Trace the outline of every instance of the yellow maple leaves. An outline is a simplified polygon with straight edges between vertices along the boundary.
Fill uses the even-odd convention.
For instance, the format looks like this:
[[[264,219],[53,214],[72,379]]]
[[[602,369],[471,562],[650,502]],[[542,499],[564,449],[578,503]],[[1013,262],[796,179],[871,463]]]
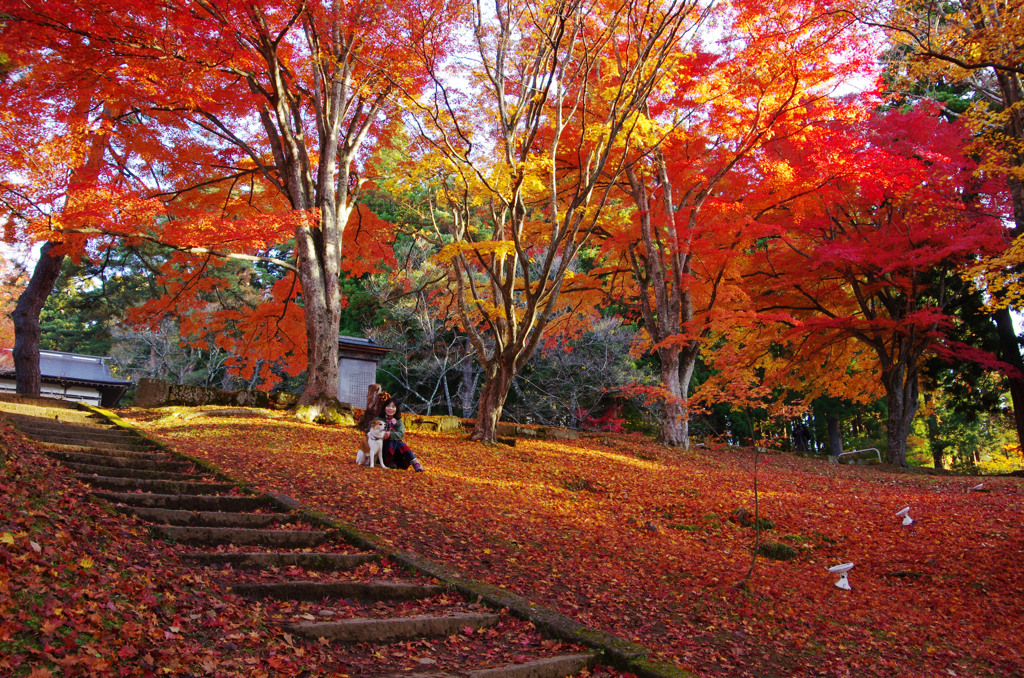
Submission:
[[[515,243],[509,240],[487,240],[483,241],[460,241],[447,244],[432,258],[435,262],[445,264],[449,263],[455,258],[469,254],[478,257],[488,255],[496,259],[500,260],[515,253]]]

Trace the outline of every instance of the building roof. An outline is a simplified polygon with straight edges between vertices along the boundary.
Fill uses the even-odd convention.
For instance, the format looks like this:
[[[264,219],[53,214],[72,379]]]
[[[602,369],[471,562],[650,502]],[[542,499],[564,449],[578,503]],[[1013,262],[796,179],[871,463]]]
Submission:
[[[112,377],[105,357],[45,350],[40,350],[40,377],[44,380],[127,387],[132,382]],[[12,349],[3,349],[0,353],[0,376],[14,376]]]
[[[339,335],[339,349],[350,351],[356,353],[361,353],[381,355],[393,350],[380,345],[368,338]]]

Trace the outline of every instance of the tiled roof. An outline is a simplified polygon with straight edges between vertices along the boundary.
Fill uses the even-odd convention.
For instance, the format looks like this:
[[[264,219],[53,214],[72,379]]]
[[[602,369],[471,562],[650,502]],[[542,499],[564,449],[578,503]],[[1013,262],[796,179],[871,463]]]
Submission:
[[[40,375],[43,379],[65,381],[77,381],[101,384],[127,385],[132,382],[112,377],[104,357],[43,350],[40,353]],[[14,369],[11,349],[3,349],[0,353],[0,375],[13,375]]]
[[[384,354],[392,350],[381,345],[368,338],[339,335],[339,348],[346,349],[356,352],[363,352],[371,354]]]

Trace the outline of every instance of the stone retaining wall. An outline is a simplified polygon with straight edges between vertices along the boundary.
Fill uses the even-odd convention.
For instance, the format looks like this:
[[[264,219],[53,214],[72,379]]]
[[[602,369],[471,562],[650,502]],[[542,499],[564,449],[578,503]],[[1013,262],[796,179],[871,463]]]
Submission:
[[[169,384],[158,379],[144,378],[138,382],[134,403],[135,407],[150,408],[169,406],[180,406],[193,407],[215,405],[262,408],[283,410],[295,405],[298,399],[297,395],[281,392],[269,392],[255,390],[226,391],[218,389],[195,386]]]

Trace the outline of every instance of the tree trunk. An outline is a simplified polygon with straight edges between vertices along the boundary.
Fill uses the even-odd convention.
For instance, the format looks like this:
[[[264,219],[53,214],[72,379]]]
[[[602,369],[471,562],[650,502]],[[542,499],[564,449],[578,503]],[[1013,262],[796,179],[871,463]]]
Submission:
[[[28,286],[19,297],[18,303],[11,315],[14,323],[15,337],[14,347],[12,351],[16,376],[16,393],[39,397],[41,388],[39,346],[41,338],[40,321],[40,313],[57,280],[64,258],[64,254],[54,255],[51,251],[58,245],[48,241],[43,246]]]
[[[1009,308],[1003,308],[996,311],[994,315],[1000,344],[1000,351],[1002,360],[1016,368],[1021,376],[1008,379],[1014,415],[1014,421],[1017,434],[1018,444],[1024,447],[1024,361],[1021,356],[1019,339],[1014,328]]]
[[[830,455],[837,457],[843,452],[843,447],[840,426],[840,422],[838,416],[830,413],[826,418],[830,448]]]
[[[305,387],[299,401],[300,405],[308,405],[324,411],[331,399],[337,397],[338,383],[339,335],[341,302],[339,254],[336,247],[326,247],[325,242],[341,243],[341,235],[338,222],[330,209],[320,209],[321,221],[318,228],[307,224],[295,228],[307,343],[307,367]]]
[[[917,373],[901,365],[896,365],[887,371],[883,371],[882,376],[886,391],[886,400],[888,408],[887,425],[887,446],[886,459],[891,465],[903,467],[908,466],[906,458],[906,445],[913,420],[918,408],[918,394]]]
[[[688,441],[688,427],[685,397],[681,388],[679,351],[669,348],[658,351],[661,365],[661,377],[662,385],[669,394],[665,399],[664,410],[660,427],[659,443],[670,446],[686,446],[684,441]]]
[[[53,251],[60,244],[49,240],[43,246],[28,286],[23,292],[12,314],[15,331],[15,340],[12,352],[16,375],[16,392],[20,394],[38,396],[41,388],[39,361],[39,346],[41,335],[39,322],[41,310],[52,291],[59,274],[65,254],[54,255]],[[90,135],[89,147],[84,164],[74,169],[71,175],[67,190],[67,201],[78,201],[77,192],[90,186],[96,179],[103,162],[106,136],[98,132]],[[88,119],[91,100],[89,96],[83,96],[75,102],[74,114],[83,121]],[[100,107],[100,118],[106,120],[110,118],[110,110],[105,105]]]
[[[477,414],[474,431],[470,436],[470,440],[485,442],[494,442],[496,434],[497,425],[500,420],[503,407],[514,377],[514,369],[502,363],[498,367],[495,375],[484,380],[477,406]]]
[[[927,418],[927,423],[929,447],[932,453],[934,468],[941,470],[944,469],[944,451],[947,446],[941,438],[941,433],[938,418],[933,409],[929,408],[930,412]],[[932,403],[932,397],[926,392],[924,395],[925,404],[930,406]]]
[[[661,375],[662,385],[670,394],[665,403],[665,409],[660,428],[659,442],[663,445],[690,449],[688,394],[697,356],[697,350],[692,347],[681,351],[673,347],[658,350],[661,367]]]
[[[944,452],[947,445],[941,440],[937,416],[934,413],[928,416],[929,445],[932,455],[934,468],[940,470],[944,469]]]

